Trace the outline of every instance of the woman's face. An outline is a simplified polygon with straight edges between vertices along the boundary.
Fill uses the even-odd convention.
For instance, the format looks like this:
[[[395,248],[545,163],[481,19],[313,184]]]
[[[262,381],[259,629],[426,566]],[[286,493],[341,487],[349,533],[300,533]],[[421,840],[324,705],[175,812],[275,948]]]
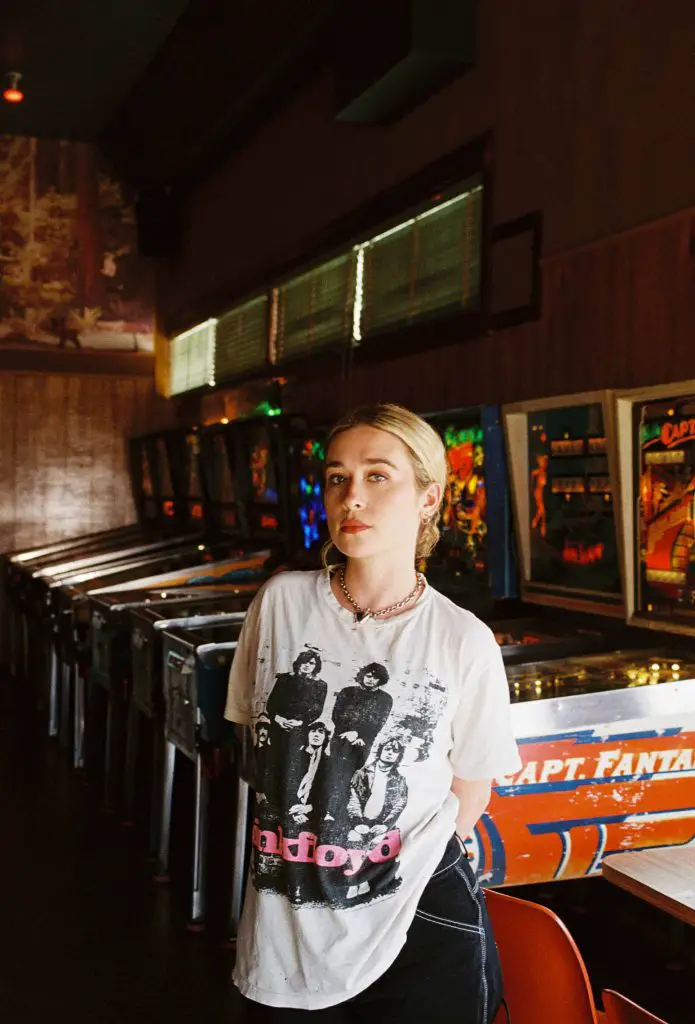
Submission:
[[[403,442],[389,432],[361,425],[339,434],[330,444],[326,459],[325,501],[329,531],[333,544],[348,558],[365,558],[392,552],[401,552],[413,557],[422,516],[428,508],[434,511],[438,505],[439,487],[433,483],[424,493],[418,489],[410,456]]]

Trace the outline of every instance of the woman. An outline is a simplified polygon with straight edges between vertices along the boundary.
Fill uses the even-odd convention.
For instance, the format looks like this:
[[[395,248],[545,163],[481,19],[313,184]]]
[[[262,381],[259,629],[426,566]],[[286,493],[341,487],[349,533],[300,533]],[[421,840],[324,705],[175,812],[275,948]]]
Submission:
[[[437,522],[447,478],[445,451],[436,431],[413,413],[392,404],[357,410],[339,422],[330,434],[326,459],[325,505],[334,554],[323,572],[281,573],[267,584],[249,609],[230,675],[227,717],[242,727],[253,727],[276,677],[287,671],[299,650],[319,650],[327,692],[322,721],[331,720],[340,694],[364,665],[383,665],[390,711],[372,745],[375,753],[396,734],[398,723],[415,716],[427,722],[432,737],[422,758],[398,765],[397,793],[389,770],[372,778],[364,810],[369,821],[400,796],[397,818],[389,814],[387,830],[355,842],[346,800],[341,818],[308,825],[291,820],[293,767],[289,764],[275,783],[283,810],[278,823],[257,806],[253,830],[251,871],[238,939],[234,979],[242,993],[247,1021],[274,1024],[292,1021],[340,1022],[357,1021],[491,1024],[501,999],[501,974],[482,895],[462,846],[489,802],[491,779],[518,771],[520,762],[510,723],[508,686],[499,649],[488,627],[430,587],[414,566],[431,552],[438,539]],[[350,793],[353,781],[352,762],[331,753],[325,787]],[[356,787],[366,796],[365,780]]]

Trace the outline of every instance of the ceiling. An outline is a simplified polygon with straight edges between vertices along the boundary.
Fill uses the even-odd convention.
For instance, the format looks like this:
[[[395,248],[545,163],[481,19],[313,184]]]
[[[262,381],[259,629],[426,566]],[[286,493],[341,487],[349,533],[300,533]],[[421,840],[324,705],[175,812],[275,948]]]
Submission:
[[[186,7],[188,0],[119,0],[111,3],[100,0],[6,0],[0,6],[0,67],[4,88],[8,71],[21,71],[25,101],[15,106],[0,100],[0,133],[78,140],[93,140],[99,135],[172,30]]]
[[[298,88],[325,55],[326,29],[333,0],[266,0],[260,5],[236,0],[64,0],[6,0],[0,4],[0,75],[20,70],[25,101],[17,106],[0,101],[0,133],[98,142],[125,178],[138,188],[168,186],[201,174],[252,131]]]

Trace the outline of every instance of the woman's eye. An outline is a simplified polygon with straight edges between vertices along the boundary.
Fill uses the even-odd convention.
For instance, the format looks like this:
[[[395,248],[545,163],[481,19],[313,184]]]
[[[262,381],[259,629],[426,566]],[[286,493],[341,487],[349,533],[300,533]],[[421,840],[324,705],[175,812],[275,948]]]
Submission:
[[[369,475],[369,480],[377,482],[383,481],[387,479],[383,473],[375,472]]]
[[[337,474],[332,474],[327,477],[327,485],[331,486],[335,486],[339,485],[344,482],[344,476]]]

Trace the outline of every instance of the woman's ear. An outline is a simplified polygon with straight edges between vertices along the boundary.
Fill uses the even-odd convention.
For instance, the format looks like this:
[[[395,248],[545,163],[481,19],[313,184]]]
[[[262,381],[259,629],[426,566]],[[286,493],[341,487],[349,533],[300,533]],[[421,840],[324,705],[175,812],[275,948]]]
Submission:
[[[442,487],[437,483],[430,483],[426,489],[423,496],[423,501],[422,510],[424,518],[430,518],[435,515],[441,503],[442,497]]]

